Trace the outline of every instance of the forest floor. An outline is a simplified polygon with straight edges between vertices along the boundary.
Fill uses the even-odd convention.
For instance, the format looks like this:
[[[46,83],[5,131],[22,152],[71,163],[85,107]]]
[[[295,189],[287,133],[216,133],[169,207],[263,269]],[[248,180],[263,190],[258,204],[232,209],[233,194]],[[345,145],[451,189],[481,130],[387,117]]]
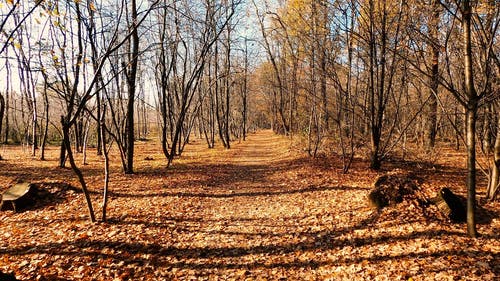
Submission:
[[[442,187],[447,186],[460,194],[464,193],[465,172],[462,153],[444,149],[435,163],[393,161],[384,163],[382,171],[371,171],[366,161],[356,158],[349,173],[343,174],[339,157],[308,158],[290,148],[289,140],[265,130],[249,136],[247,141],[234,144],[230,151],[219,148],[208,150],[203,140],[196,140],[186,147],[185,154],[168,169],[156,141],[138,142],[136,150],[136,175],[121,174],[119,157],[113,153],[108,214],[109,222],[89,223],[86,203],[71,169],[57,168],[58,147],[49,147],[47,162],[30,156],[24,147],[0,147],[0,192],[19,180],[35,183],[43,190],[36,205],[15,213],[8,209],[0,212],[0,272],[13,272],[19,280],[500,280],[500,204],[481,202],[479,239],[467,238],[465,224],[452,224],[410,200],[378,212],[369,207],[366,197],[378,175],[411,171],[423,180],[419,184],[424,194],[431,196]],[[95,155],[95,150],[88,150],[88,165],[80,165],[91,190],[96,215],[100,219],[103,181],[103,160]],[[481,188],[477,198],[485,197]]]

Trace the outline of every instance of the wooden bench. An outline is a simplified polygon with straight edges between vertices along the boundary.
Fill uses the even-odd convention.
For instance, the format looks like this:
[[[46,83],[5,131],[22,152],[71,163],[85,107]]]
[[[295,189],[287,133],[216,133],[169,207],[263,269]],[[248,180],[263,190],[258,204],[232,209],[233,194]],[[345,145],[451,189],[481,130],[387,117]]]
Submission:
[[[16,201],[20,199],[24,196],[28,194],[31,190],[32,184],[23,182],[24,183],[19,183],[11,187],[2,194],[2,200],[0,204],[0,210],[2,210],[3,204],[6,202],[11,202],[11,203],[15,213],[16,211]]]

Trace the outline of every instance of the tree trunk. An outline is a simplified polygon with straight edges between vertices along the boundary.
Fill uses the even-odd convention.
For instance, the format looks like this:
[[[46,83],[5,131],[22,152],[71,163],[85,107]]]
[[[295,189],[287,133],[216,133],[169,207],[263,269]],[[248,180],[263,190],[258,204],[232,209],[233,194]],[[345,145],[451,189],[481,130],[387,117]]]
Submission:
[[[438,37],[440,17],[439,6],[440,8],[440,1],[436,0],[432,0],[431,17],[428,24],[429,36],[430,40],[431,66],[429,70],[429,98],[426,107],[426,111],[424,133],[424,150],[429,151],[434,147],[436,135],[437,115],[437,99],[439,80],[439,41]]]
[[[277,121],[278,116],[277,115],[279,111],[281,117],[282,127],[285,135],[288,134],[289,128],[286,122],[283,111],[284,110],[281,106],[278,112],[278,105],[276,99],[276,95],[279,94],[281,101],[284,95],[284,85],[282,75],[280,72],[276,58],[272,51],[272,47],[270,43],[269,36],[266,32],[263,16],[259,12],[256,5],[257,15],[259,19],[259,23],[262,36],[264,43],[264,47],[265,49],[274,71],[273,71],[276,81],[277,85],[276,85],[278,93],[275,91],[273,91],[273,102],[272,106],[273,118],[271,121],[271,126],[274,132],[278,132],[277,126],[278,120]]]
[[[370,157],[370,168],[377,170],[380,169],[381,161],[379,154],[380,148],[381,129],[380,128],[381,124],[379,116],[382,113],[379,106],[382,98],[381,95],[384,88],[383,82],[380,82],[380,87],[377,89],[375,74],[376,76],[376,63],[377,65],[375,34],[375,10],[373,1],[369,1],[370,26],[369,27],[369,70],[369,106],[370,118],[369,122],[370,126],[370,142],[371,146]],[[385,65],[381,65],[382,71]],[[381,77],[383,81],[385,77]]]
[[[221,99],[219,95],[220,90],[219,83],[218,74],[219,76],[219,61],[218,63],[219,53],[218,46],[217,41],[214,46],[214,70],[215,80],[214,84],[215,104],[215,109],[214,107],[215,112],[218,129],[219,138],[223,144],[224,147],[228,147],[227,146],[223,131],[223,125],[221,116],[219,108],[224,107],[220,104],[223,102],[219,100]]]
[[[109,158],[108,151],[106,148],[105,128],[105,124],[104,111],[101,117],[101,118],[102,119],[97,121],[101,124],[99,127],[101,131],[101,143],[98,143],[98,146],[101,146],[101,151],[103,152],[104,158],[104,187],[103,191],[102,212],[102,221],[106,222],[107,220],[107,205],[108,199],[109,177]]]
[[[498,118],[497,129],[497,133],[495,142],[493,150],[493,163],[491,172],[489,176],[489,179],[487,191],[487,199],[491,200],[495,199],[498,193],[498,188],[500,184],[500,118]]]
[[[88,138],[90,126],[89,122],[87,122],[84,127],[83,130],[83,137],[82,150],[83,158],[82,163],[83,165],[87,165],[87,148]],[[99,144],[98,145],[99,147]]]
[[[0,92],[0,136],[1,138],[2,131],[3,119],[5,112],[5,100],[2,94]]]
[[[101,139],[103,130],[101,128],[101,121],[100,123],[102,113],[101,106],[101,98],[100,91],[98,91],[96,95],[96,99],[97,105],[96,103],[97,110],[96,114],[97,122],[97,154],[98,156],[103,155],[102,148],[104,148],[100,145],[102,141]],[[98,88],[97,85],[96,88]]]
[[[139,45],[139,37],[137,27],[138,22],[138,17],[136,4],[136,0],[132,0],[131,3],[132,27],[132,51],[130,59],[130,69],[127,76],[128,96],[127,106],[126,127],[126,138],[127,148],[126,152],[127,160],[127,165],[125,173],[130,174],[134,173],[133,165],[135,136],[134,129],[134,110],[136,86],[136,77],[138,65]]]
[[[47,85],[48,84],[44,83],[44,94],[43,92],[44,98],[44,115],[45,121],[44,126],[44,130],[41,143],[41,149],[40,158],[41,160],[45,160],[45,149],[48,136],[49,116],[49,103],[47,91]]]
[[[482,128],[482,141],[481,146],[482,144],[482,149],[485,153],[489,155],[492,151],[494,146],[494,141],[495,139],[493,135],[495,131],[491,128],[494,126],[495,120],[494,104],[488,104],[483,107],[484,109],[484,114]]]
[[[231,77],[231,40],[230,42],[231,36],[231,27],[229,24],[227,27],[227,39],[226,68],[225,91],[225,104],[224,125],[225,129],[224,134],[227,149],[230,149],[230,127],[229,129],[230,123],[229,124],[230,117],[230,101],[231,85],[230,81]]]
[[[2,142],[6,144],[8,143],[9,133],[9,107],[10,101],[9,96],[10,98],[11,84],[11,71],[10,64],[9,60],[6,60],[5,64],[6,76],[7,76],[5,85],[4,86],[6,91],[5,94],[4,108],[5,126],[3,130],[4,130],[4,140],[0,139],[0,143]],[[6,57],[8,57],[8,48],[6,51]],[[1,133],[0,136],[1,138]]]
[[[476,151],[475,133],[476,127],[477,109],[477,105],[472,105],[467,109],[466,120],[466,133],[467,155],[467,168],[468,172],[467,177],[467,231],[469,236],[473,237],[477,236],[475,219],[476,191]]]
[[[64,168],[65,167],[66,159],[66,147],[64,137],[65,137],[63,133],[62,137],[63,139],[61,142],[60,151],[59,162],[59,166],[60,168]],[[64,116],[61,116],[61,124],[64,124],[65,122]],[[69,131],[69,128],[68,129]],[[69,136],[69,133],[68,134]]]
[[[9,102],[9,93],[6,93],[5,102],[4,116],[5,118],[5,125],[3,129],[4,133],[4,138],[2,141],[0,138],[0,142],[2,142],[6,144],[8,143],[10,127],[8,126],[10,125],[9,121],[9,106],[8,108]]]
[[[76,152],[79,153],[83,153],[84,132],[83,116],[79,116],[74,126],[75,130],[75,142]]]
[[[210,137],[209,148],[214,148],[215,144],[215,138],[216,132],[215,134],[216,129],[215,120],[216,119],[215,112],[215,105],[213,92],[212,87],[210,87],[209,94],[210,95],[209,100],[209,110],[208,114],[209,114]],[[209,66],[209,70],[210,72],[210,68]]]
[[[291,80],[292,86],[292,91],[290,95],[289,96],[289,127],[290,131],[289,134],[291,140],[293,137],[295,123],[294,120],[294,107],[296,103],[296,99],[298,91],[298,81],[297,77],[298,67],[298,60],[295,55],[293,58],[292,74],[291,76],[292,82]]]
[[[36,151],[38,148],[38,140],[37,142],[38,137],[37,130],[38,124],[38,120],[36,98],[34,95],[32,98],[32,111],[33,109],[32,116],[32,156],[34,156],[36,155]]]
[[[245,52],[244,67],[244,71],[243,92],[243,97],[242,104],[243,102],[242,115],[242,123],[243,121],[242,128],[242,137],[244,142],[246,140],[247,122],[247,98],[248,84],[247,86],[248,78],[248,44],[246,36],[245,38]]]
[[[87,28],[91,50],[91,56],[93,69],[97,76],[97,80],[95,88],[96,90],[96,110],[97,128],[97,154],[98,156],[102,155],[101,142],[101,118],[102,110],[101,105],[102,107],[101,91],[99,87],[104,84],[102,78],[100,71],[98,71],[98,61],[97,63],[98,55],[97,47],[96,40],[97,42],[96,33],[97,33],[95,23],[95,14],[90,2],[89,1],[87,7],[89,16]]]
[[[478,102],[478,97],[474,85],[474,81],[472,65],[471,23],[472,9],[470,1],[466,0],[463,4],[462,25],[463,30],[464,58],[465,89],[467,98],[466,119],[466,134],[467,156],[467,168],[468,172],[467,179],[467,232],[470,237],[477,237],[476,223],[475,219],[476,191],[476,146],[475,137]]]
[[[71,144],[69,134],[70,126],[66,120],[62,118],[63,144],[67,153],[70,164],[72,169],[76,174],[81,185],[82,189],[87,205],[90,218],[92,222],[95,222],[95,216],[89,192],[86,185],[83,175],[81,171],[77,166],[74,159],[71,148]]]

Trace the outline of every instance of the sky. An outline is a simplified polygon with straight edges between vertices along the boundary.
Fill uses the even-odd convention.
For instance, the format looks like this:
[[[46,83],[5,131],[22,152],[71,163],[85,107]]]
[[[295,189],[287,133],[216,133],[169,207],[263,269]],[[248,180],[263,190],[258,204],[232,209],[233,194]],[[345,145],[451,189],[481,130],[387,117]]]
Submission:
[[[245,37],[248,39],[248,47],[251,67],[256,65],[265,60],[265,54],[258,42],[261,36],[260,28],[255,15],[255,9],[252,1],[243,1],[240,7],[240,11],[234,19],[237,24],[235,31],[235,38],[239,38],[238,42],[242,46],[234,47],[235,51],[232,53],[238,56],[242,56],[244,48],[243,42]],[[18,52],[22,48],[26,53],[32,50],[32,46],[27,46],[27,44],[20,45],[16,39],[15,39],[8,51],[5,51],[0,54],[0,84],[5,86],[0,88],[0,92],[5,92],[7,83],[6,59],[9,59],[11,66],[11,84],[14,91],[19,92],[20,86],[20,80],[17,72],[18,65],[12,45],[16,47]],[[43,16],[40,7],[39,7],[26,22],[34,26],[37,33],[39,32],[38,26],[42,26],[47,19],[47,15]],[[0,0],[0,13],[2,14],[1,21],[4,21],[12,5],[8,4],[9,0]],[[12,29],[14,25],[14,17],[9,17],[4,27],[3,31],[8,31]],[[23,5],[28,2],[22,1],[23,4],[18,8],[24,10],[29,10],[33,5]],[[40,34],[32,34],[32,41],[37,41],[41,37],[47,37],[47,35],[40,36]],[[0,37],[0,42],[5,43],[6,39],[5,32]],[[255,0],[259,2],[261,6],[263,0]],[[29,1],[28,3],[32,4],[35,2]],[[154,85],[154,81],[148,84]],[[108,0],[103,1],[108,3]],[[35,61],[39,60],[36,57]],[[273,0],[272,3],[276,4]],[[63,13],[61,10],[59,13]],[[147,86],[149,89],[151,86]]]

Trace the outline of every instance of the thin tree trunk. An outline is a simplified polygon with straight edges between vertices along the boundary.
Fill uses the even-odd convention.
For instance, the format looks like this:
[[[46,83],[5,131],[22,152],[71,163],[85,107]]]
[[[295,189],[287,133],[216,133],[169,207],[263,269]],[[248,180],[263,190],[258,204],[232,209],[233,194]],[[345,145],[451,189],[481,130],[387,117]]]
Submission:
[[[375,30],[374,21],[375,20],[374,13],[374,5],[373,1],[369,1],[370,24],[369,55],[370,55],[369,62],[369,73],[370,77],[369,82],[369,96],[370,118],[369,122],[370,126],[371,155],[370,160],[370,167],[373,169],[379,169],[381,164],[379,156],[380,142],[379,125],[380,125],[377,121],[378,119],[376,101],[376,91],[377,93],[375,78],[376,52],[375,36],[374,34]],[[382,97],[378,96],[379,100]],[[384,90],[382,87],[380,89]],[[382,93],[378,93],[379,95]]]
[[[5,99],[5,111],[4,115],[5,119],[5,125],[3,131],[4,129],[4,136],[3,143],[7,144],[8,143],[10,127],[9,108],[9,97],[10,95],[7,91]],[[0,140],[1,143],[3,141],[1,140]]]
[[[231,94],[230,85],[231,87],[230,82],[231,77],[230,73],[231,69],[231,62],[230,53],[231,49],[230,44],[230,27],[228,26],[227,52],[226,63],[227,71],[226,69],[225,90],[225,102],[224,125],[225,129],[224,134],[224,136],[226,144],[226,148],[230,150],[230,131],[229,127],[230,113],[230,92]]]
[[[101,146],[101,151],[103,152],[104,158],[104,187],[103,191],[102,212],[102,219],[105,223],[107,220],[107,205],[108,199],[109,177],[109,159],[108,150],[106,149],[105,126],[104,111],[102,117],[101,115],[102,120],[98,120],[99,123],[101,123],[100,127],[101,133],[101,143],[97,144]]]
[[[488,186],[487,191],[487,199],[491,200],[495,199],[498,193],[500,182],[500,118],[498,118],[497,129],[497,133],[495,142],[493,150],[493,163],[491,172],[489,178]]]
[[[482,149],[486,154],[490,154],[492,152],[494,145],[493,140],[494,142],[492,126],[495,121],[494,114],[494,105],[492,104],[488,104],[483,107],[484,111],[484,115],[482,127]]]
[[[133,165],[135,133],[134,132],[134,110],[136,86],[136,77],[138,65],[139,45],[139,37],[137,27],[137,23],[138,17],[137,13],[136,0],[132,0],[131,3],[132,27],[132,49],[130,65],[130,70],[127,75],[128,97],[127,106],[126,129],[126,138],[127,148],[126,152],[127,160],[127,165],[125,173],[130,174],[134,173]]]
[[[32,156],[34,156],[36,155],[36,151],[38,148],[38,143],[37,141],[38,137],[37,130],[38,124],[37,120],[38,118],[37,111],[37,107],[36,98],[33,93],[32,100],[32,111],[33,109],[32,116]]]
[[[5,90],[6,90],[5,95],[5,105],[4,109],[5,121],[4,136],[3,143],[7,144],[8,143],[9,133],[9,120],[9,107],[10,101],[11,79],[11,71],[10,64],[9,60],[6,60],[5,66],[7,79],[6,77]],[[6,57],[8,57],[8,50],[10,49],[6,49]],[[2,142],[1,138],[0,142]]]
[[[59,166],[60,168],[64,168],[65,167],[66,159],[66,146],[64,140],[64,136],[63,134],[63,139],[61,142],[60,149],[59,162]],[[64,116],[61,116],[61,123],[65,122],[64,121]],[[68,134],[69,136],[69,133]]]
[[[48,84],[44,83],[44,94],[43,92],[44,98],[44,113],[45,117],[44,130],[42,139],[41,144],[41,149],[40,158],[41,160],[45,160],[45,149],[48,136],[49,116],[49,103],[47,91],[47,85]]]
[[[97,73],[97,80],[95,88],[96,90],[96,104],[97,134],[97,154],[98,156],[102,155],[101,142],[101,125],[100,121],[102,112],[101,111],[101,102],[102,104],[101,92],[99,89],[99,85],[103,85],[102,77],[100,71],[98,71],[98,64],[97,60],[98,54],[96,43],[96,36],[95,16],[94,9],[91,5],[92,2],[88,2],[87,6],[89,17],[87,28],[89,35],[89,41],[91,49],[91,54],[93,70]]]
[[[85,128],[83,134],[83,138],[82,149],[83,159],[82,163],[83,165],[87,165],[87,146],[89,131],[90,127],[87,121],[87,125],[86,123]]]
[[[257,14],[259,21],[260,28],[265,45],[264,46],[269,59],[273,68],[275,77],[277,84],[278,91],[280,98],[280,102],[281,104],[284,94],[284,84],[282,76],[280,72],[276,58],[272,51],[272,47],[265,29],[264,20],[262,16],[259,11],[254,1],[254,5],[256,8]],[[289,128],[286,122],[283,111],[283,107],[281,105],[279,110],[276,107],[278,106],[276,100],[276,92],[274,92],[274,102],[273,106],[274,106],[273,110],[274,114],[272,124],[273,131],[277,131],[277,118],[278,118],[277,114],[279,111],[283,129],[285,135],[288,134]]]
[[[477,109],[477,105],[470,105],[470,108],[467,109],[466,118],[466,133],[467,155],[467,168],[468,172],[467,177],[467,229],[468,235],[472,237],[476,237],[477,235],[475,218],[476,198],[476,150],[475,133],[476,127]]]
[[[224,147],[227,147],[226,140],[223,131],[223,125],[220,114],[219,108],[222,107],[221,103],[219,96],[220,89],[218,80],[217,75],[218,77],[218,46],[219,45],[215,44],[215,61],[214,68],[215,66],[214,72],[216,77],[215,78],[214,90],[215,96],[215,109],[216,119],[218,127],[219,138],[220,138],[222,142]]]
[[[97,117],[96,115],[97,121],[97,154],[98,156],[103,155],[102,146],[100,145],[102,141],[101,139],[102,137],[102,133],[101,122],[98,120],[101,120],[102,111],[101,110],[101,102],[102,104],[100,92],[99,90],[96,95],[96,99],[97,103],[96,108],[97,106],[97,113],[96,111]],[[96,88],[98,87],[97,85]]]
[[[5,113],[5,100],[2,94],[0,92],[0,134],[1,136],[3,122],[3,118]]]
[[[63,117],[62,121],[63,121],[62,127],[63,135],[63,144],[67,153],[68,158],[71,166],[77,177],[81,185],[85,198],[87,205],[90,218],[92,222],[95,222],[95,216],[89,192],[87,188],[85,180],[81,171],[77,166],[75,162],[71,148],[71,146],[69,134],[70,128],[66,121]]]
[[[0,92],[0,136],[1,138],[2,131],[3,119],[5,112],[5,100],[2,94]],[[2,157],[0,154],[0,159],[1,161]]]
[[[209,101],[209,113],[208,111],[209,116],[210,140],[210,148],[214,148],[215,144],[215,138],[216,132],[215,134],[216,129],[215,120],[216,119],[215,114],[215,105],[213,92],[212,87],[210,87],[209,94],[210,94]],[[210,70],[210,65],[209,67],[209,72]]]
[[[247,95],[248,87],[247,83],[248,79],[248,52],[247,39],[245,36],[245,57],[244,66],[243,97],[243,102],[242,100],[243,106],[242,114],[243,124],[242,133],[243,141],[247,140],[246,139],[247,121]]]
[[[294,54],[293,58],[292,75],[291,80],[292,78],[292,91],[290,95],[289,96],[289,127],[290,132],[289,134],[291,140],[293,137],[295,123],[294,120],[294,107],[296,102],[295,101],[298,91],[297,71],[298,67],[298,60]]]
[[[467,179],[467,232],[470,237],[477,237],[476,223],[475,218],[476,198],[476,147],[475,136],[478,102],[478,97],[476,91],[475,92],[472,64],[471,22],[472,10],[470,1],[466,0],[463,4],[462,24],[463,32],[463,38],[465,61],[464,60],[465,68],[465,88],[467,97],[466,120],[466,133],[467,155],[467,168],[468,172]]]
[[[428,26],[429,31],[431,55],[430,59],[431,63],[431,67],[429,71],[429,99],[426,107],[426,111],[424,133],[424,146],[425,150],[429,151],[435,146],[437,118],[437,99],[439,80],[439,41],[438,37],[440,17],[439,6],[440,8],[440,1],[436,0],[432,0],[431,15]]]

